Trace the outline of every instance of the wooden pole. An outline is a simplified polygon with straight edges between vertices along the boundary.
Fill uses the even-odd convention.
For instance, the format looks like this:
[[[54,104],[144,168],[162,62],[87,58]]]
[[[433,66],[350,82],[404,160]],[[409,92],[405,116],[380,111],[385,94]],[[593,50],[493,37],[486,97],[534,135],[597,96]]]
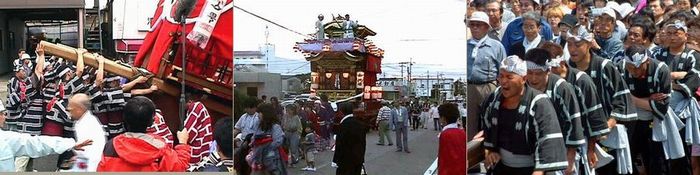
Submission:
[[[56,44],[44,41],[39,42],[43,45],[46,53],[57,56],[70,61],[75,62],[78,60],[77,49],[64,45],[60,44]],[[113,73],[119,76],[124,77],[131,79],[135,78],[137,74],[131,67],[123,65],[108,59],[104,59],[104,66],[105,72]],[[93,54],[87,52],[83,54],[83,56],[85,65],[93,67],[98,67],[99,65],[97,60]]]
[[[472,168],[473,167],[484,160],[485,158],[485,154],[483,146],[483,141],[474,140],[467,142],[468,153],[467,151],[468,163],[468,168]]]
[[[44,48],[46,53],[57,56],[69,61],[76,62],[78,61],[77,49],[61,44],[55,44],[41,40],[41,44],[45,46]],[[133,80],[139,74],[131,66],[122,64],[106,59],[104,61],[104,66],[105,72],[113,73],[113,74]],[[179,87],[167,82],[163,79],[153,77],[150,82],[152,84],[158,86],[159,90],[160,91],[174,97],[179,97],[181,92]],[[232,110],[224,105],[225,103],[208,99],[203,101],[202,101],[209,110],[215,111],[228,116],[232,116]],[[83,59],[86,66],[97,67],[99,66],[98,62],[94,55],[87,52],[83,54]]]

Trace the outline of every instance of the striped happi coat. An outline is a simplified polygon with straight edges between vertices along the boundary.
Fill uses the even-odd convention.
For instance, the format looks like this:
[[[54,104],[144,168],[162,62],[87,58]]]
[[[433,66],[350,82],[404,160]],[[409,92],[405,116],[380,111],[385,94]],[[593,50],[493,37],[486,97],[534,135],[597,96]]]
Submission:
[[[584,72],[572,67],[569,67],[565,78],[567,82],[571,83],[573,86],[578,100],[579,108],[581,112],[581,118],[584,135],[588,138],[596,138],[608,134],[610,131],[607,124],[607,117],[604,113],[601,102],[596,94],[597,90],[593,80]]]
[[[535,161],[534,171],[543,171],[560,170],[565,169],[568,165],[563,136],[557,120],[557,114],[548,96],[526,85],[524,89],[524,94],[521,98],[520,105],[517,110],[518,116],[500,116],[499,111],[501,104],[502,96],[500,87],[495,90],[482,104],[482,117],[484,132],[484,148],[496,152],[502,149],[521,155],[532,155]],[[506,126],[498,124],[499,119],[509,118],[507,117],[515,117],[516,122],[515,126]],[[512,142],[518,145],[507,145],[498,142],[499,137],[510,137],[510,140],[524,140],[524,142]],[[515,130],[516,135],[499,135],[499,130]],[[508,148],[518,148],[522,150],[511,150]]]
[[[548,95],[557,114],[560,127],[567,147],[578,147],[586,143],[583,133],[583,129],[582,127],[578,100],[575,95],[573,86],[557,75],[549,74],[545,94]]]
[[[153,124],[149,127],[148,127],[146,131],[147,133],[157,135],[163,138],[165,141],[170,147],[174,147],[174,141],[172,132],[169,129],[166,122],[165,123],[164,118],[160,109],[157,109],[155,114],[154,116],[154,120]]]
[[[664,48],[659,50],[653,54],[653,58],[660,61],[664,62],[669,68],[671,72],[687,72],[686,76],[682,79],[678,80],[673,80],[674,83],[679,85],[681,88],[680,92],[686,97],[696,97],[695,92],[700,85],[700,64],[698,64],[696,59],[700,58],[700,54],[694,50],[686,47],[684,51],[680,55],[676,56],[671,55],[668,48]]]
[[[631,76],[633,75],[626,70],[626,61],[622,61],[618,66],[621,71],[626,83],[627,83],[632,95],[639,98],[646,98],[656,93],[662,93],[668,95],[670,98],[671,92],[671,77],[669,67],[664,63],[657,60],[649,60],[649,64],[646,73],[648,78],[644,79],[638,79]],[[658,101],[649,99],[649,104],[652,110],[651,114],[659,120],[663,120],[667,114],[669,107],[669,98]],[[635,84],[646,84],[646,87],[636,87]],[[642,116],[640,108],[640,118],[646,118]],[[649,120],[654,118],[650,118]]]
[[[592,79],[596,86],[597,94],[602,103],[602,108],[604,112],[604,116],[614,117],[618,121],[634,121],[637,119],[636,108],[633,104],[631,99],[631,95],[626,83],[613,63],[609,60],[594,54],[591,54],[591,58],[588,70],[585,71]],[[569,62],[572,67],[576,67],[575,63]]]
[[[192,152],[191,151],[192,156],[190,159],[190,164],[194,165],[200,162],[203,158],[208,156],[210,151],[210,145],[213,140],[213,129],[211,119],[207,110],[203,103],[199,102],[193,102],[188,105],[188,112],[187,117],[184,122],[184,127],[187,131],[189,135],[189,140],[186,142],[191,146]]]

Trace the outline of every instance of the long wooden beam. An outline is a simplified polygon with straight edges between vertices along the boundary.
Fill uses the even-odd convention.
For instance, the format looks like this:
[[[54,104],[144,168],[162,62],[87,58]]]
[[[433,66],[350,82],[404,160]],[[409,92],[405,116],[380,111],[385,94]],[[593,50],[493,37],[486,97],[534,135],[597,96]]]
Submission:
[[[64,45],[41,41],[41,44],[44,45],[45,52],[62,58],[69,61],[76,62],[78,61],[77,49]],[[105,58],[104,65],[105,72],[112,73],[122,77],[133,79],[139,73],[134,71],[130,66],[120,64],[114,61]],[[159,87],[159,91],[164,92],[170,96],[179,97],[180,93],[180,88],[175,85],[166,82],[166,81],[153,76],[151,83]],[[223,103],[218,103],[211,100],[206,100],[202,102],[209,108],[214,111],[221,113],[225,115],[232,116],[232,110],[228,108],[224,107]],[[99,63],[93,54],[87,52],[83,54],[83,60],[86,66],[98,67]],[[226,98],[231,99],[232,97]]]
[[[485,159],[485,154],[483,146],[483,141],[471,140],[473,141],[468,142],[467,145],[468,151],[467,155],[468,157],[468,168],[471,168],[477,165]]]
[[[73,62],[77,62],[78,58],[77,49],[64,45],[60,44],[56,44],[44,41],[41,41],[41,43],[44,47],[46,53],[54,55]],[[125,66],[118,63],[108,59],[104,59],[104,66],[105,72],[113,73],[119,76],[124,77],[131,79],[138,73],[134,72],[131,67]],[[97,60],[93,54],[87,52],[83,54],[83,58],[85,65],[93,67],[98,67],[99,65]]]

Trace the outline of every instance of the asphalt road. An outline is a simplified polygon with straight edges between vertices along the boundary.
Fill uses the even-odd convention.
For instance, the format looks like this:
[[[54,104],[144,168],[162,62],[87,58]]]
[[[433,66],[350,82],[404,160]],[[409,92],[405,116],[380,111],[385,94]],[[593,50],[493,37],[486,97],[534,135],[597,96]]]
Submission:
[[[429,129],[420,129],[413,131],[409,130],[408,137],[408,145],[411,153],[400,152],[396,152],[396,146],[379,146],[375,144],[378,140],[378,132],[374,131],[367,134],[367,144],[365,158],[365,165],[366,173],[370,175],[397,175],[412,174],[410,175],[422,174],[426,171],[437,157],[438,141],[437,134],[440,132]],[[331,167],[331,163],[333,151],[326,151],[316,154],[316,162],[317,172],[300,171],[305,165],[302,160],[295,168],[288,168],[288,173],[296,175],[326,175],[335,174],[336,168]],[[395,142],[395,135],[392,131],[392,138]]]

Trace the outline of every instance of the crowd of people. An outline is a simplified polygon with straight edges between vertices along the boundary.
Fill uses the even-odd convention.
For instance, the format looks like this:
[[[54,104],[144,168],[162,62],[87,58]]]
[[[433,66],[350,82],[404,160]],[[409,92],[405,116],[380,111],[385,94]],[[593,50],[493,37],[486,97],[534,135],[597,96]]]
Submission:
[[[468,83],[467,90],[469,95],[467,131],[468,139],[482,141],[485,148],[484,166],[493,174],[639,174],[668,174],[681,175],[700,174],[700,108],[697,101],[700,96],[699,64],[696,59],[700,57],[700,19],[698,2],[687,0],[668,1],[664,0],[582,0],[578,1],[558,0],[545,1],[535,0],[471,0],[466,21],[468,28]]]
[[[151,100],[145,96],[159,90],[157,86],[145,84],[149,78],[141,76],[132,80],[105,72],[104,57],[97,54],[93,55],[99,65],[95,67],[86,66],[83,56],[90,53],[83,49],[78,49],[76,63],[54,56],[46,58],[43,45],[37,44],[34,61],[23,49],[18,54],[19,58],[13,62],[14,74],[9,81],[6,107],[0,101],[0,124],[2,135],[0,142],[5,151],[0,152],[0,172],[27,172],[36,171],[32,160],[52,154],[59,154],[55,167],[41,167],[45,169],[73,172],[96,172],[115,171],[119,172],[164,171],[180,172],[191,171],[233,172],[233,124],[231,116],[214,123],[203,103],[201,93],[188,94],[187,115],[183,123],[183,129],[173,134],[166,124],[164,116]]]
[[[335,143],[334,135],[338,136],[338,126],[344,114],[352,114],[352,111],[345,113],[332,106],[326,95],[321,95],[320,98],[308,102],[298,101],[293,104],[282,106],[277,97],[273,97],[268,101],[265,95],[260,99],[243,102],[246,112],[237,121],[234,127],[234,133],[236,137],[236,158],[237,162],[236,169],[239,174],[288,174],[288,168],[295,168],[303,163],[302,171],[316,171],[315,162],[315,154],[335,148]],[[272,157],[260,157],[262,156],[274,156]]]
[[[377,130],[379,138],[375,144],[381,146],[392,146],[396,143],[396,152],[411,153],[408,143],[408,130],[427,129],[432,121],[435,131],[440,131],[439,167],[441,174],[466,174],[466,134],[464,126],[466,111],[463,104],[445,103],[439,106],[437,102],[424,101],[416,99],[402,98],[391,101],[381,101],[376,117],[367,118],[353,115],[365,113],[367,108],[362,100],[334,103],[329,102],[326,94],[321,94],[317,97],[312,97],[310,101],[299,101],[283,107],[275,97],[270,98],[269,102],[264,94],[261,99],[247,101],[244,106],[246,113],[242,114],[235,124],[236,144],[235,152],[236,168],[238,174],[289,174],[291,169],[298,168],[303,171],[316,172],[315,159],[317,153],[329,150],[333,151],[331,163],[338,175],[355,175],[364,172],[364,161],[367,144],[367,133],[373,129]],[[396,135],[395,143],[391,135]],[[302,158],[305,164],[300,166]]]

